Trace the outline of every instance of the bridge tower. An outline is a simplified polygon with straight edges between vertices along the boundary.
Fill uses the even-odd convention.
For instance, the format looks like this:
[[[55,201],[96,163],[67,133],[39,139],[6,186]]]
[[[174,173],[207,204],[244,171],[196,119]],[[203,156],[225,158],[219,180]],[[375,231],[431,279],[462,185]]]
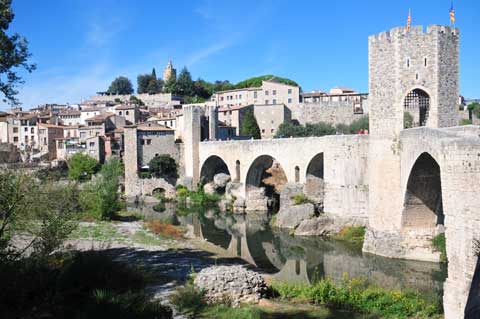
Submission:
[[[188,186],[195,189],[199,180],[199,148],[201,137],[201,109],[197,106],[184,106],[183,111],[183,119],[184,117],[183,130],[184,158],[185,162],[185,175],[190,181],[185,181]]]
[[[401,162],[400,157],[402,150],[401,136],[400,132],[405,128],[420,126],[435,128],[454,126],[458,124],[457,113],[459,90],[459,29],[436,25],[431,25],[424,33],[423,26],[413,26],[409,33],[405,27],[399,27],[369,37],[369,96],[370,110],[369,169],[369,225],[363,250],[390,257],[409,257],[403,254],[409,250],[401,247],[406,241],[401,233],[403,202],[403,193],[401,183]]]

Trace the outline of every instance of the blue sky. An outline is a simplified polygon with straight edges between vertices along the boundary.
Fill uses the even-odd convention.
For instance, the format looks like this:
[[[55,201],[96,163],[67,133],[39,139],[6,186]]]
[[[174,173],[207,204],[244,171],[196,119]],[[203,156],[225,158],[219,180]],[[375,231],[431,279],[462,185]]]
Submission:
[[[316,88],[326,90],[334,86],[347,86],[363,92],[368,91],[368,36],[406,23],[408,8],[412,9],[413,25],[449,24],[450,0],[408,0],[278,1],[260,0],[226,1],[200,0],[196,1],[112,0],[91,1],[77,0],[14,0],[13,7],[16,15],[10,30],[28,37],[33,58],[38,67],[34,73],[25,75],[26,83],[20,87],[20,100],[26,108],[42,103],[76,103],[100,90],[105,90],[116,76],[125,75],[136,85],[136,76],[140,73],[147,73],[155,66],[159,76],[170,58],[178,70],[185,64],[194,77],[211,81],[227,79],[234,83],[255,75],[274,74],[290,78],[298,82],[306,92]],[[457,25],[461,30],[461,93],[467,97],[480,97],[480,64],[478,60],[480,49],[480,0],[455,0]]]

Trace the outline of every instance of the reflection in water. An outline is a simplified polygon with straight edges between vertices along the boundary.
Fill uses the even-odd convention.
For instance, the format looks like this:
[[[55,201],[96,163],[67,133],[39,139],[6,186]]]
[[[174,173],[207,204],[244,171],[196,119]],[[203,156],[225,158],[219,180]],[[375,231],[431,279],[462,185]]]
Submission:
[[[185,216],[179,216],[174,218],[188,229],[189,236],[206,240],[268,273],[278,280],[294,283],[311,283],[323,277],[329,277],[335,280],[341,280],[345,273],[352,277],[362,277],[384,288],[397,289],[415,289],[426,295],[438,298],[442,295],[443,283],[446,277],[446,267],[441,264],[386,258],[361,252],[361,247],[342,242],[311,237],[294,237],[283,231],[273,230],[269,227],[269,219],[266,214],[252,215],[219,215],[212,212],[208,212],[204,214],[192,214]],[[167,209],[164,213],[153,212],[147,207],[140,207],[141,212],[148,218],[160,219],[176,217],[174,206]]]

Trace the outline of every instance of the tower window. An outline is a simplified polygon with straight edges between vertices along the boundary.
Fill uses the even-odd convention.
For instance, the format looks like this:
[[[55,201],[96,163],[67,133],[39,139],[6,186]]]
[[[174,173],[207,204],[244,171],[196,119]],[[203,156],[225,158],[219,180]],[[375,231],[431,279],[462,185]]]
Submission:
[[[420,79],[419,78],[419,76],[417,72],[416,74],[416,80]]]
[[[426,68],[427,64],[427,58],[424,58],[424,65]]]
[[[410,66],[410,59],[407,59],[407,68],[411,67]]]

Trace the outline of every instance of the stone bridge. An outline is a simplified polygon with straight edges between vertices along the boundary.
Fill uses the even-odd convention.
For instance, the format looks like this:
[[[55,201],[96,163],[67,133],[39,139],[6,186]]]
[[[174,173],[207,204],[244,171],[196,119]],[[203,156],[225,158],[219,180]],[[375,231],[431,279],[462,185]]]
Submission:
[[[315,175],[324,180],[324,210],[340,216],[347,216],[365,221],[367,217],[368,197],[367,174],[368,136],[360,135],[338,135],[332,136],[301,138],[289,138],[269,140],[257,140],[214,142],[201,142],[199,148],[199,176],[207,181],[211,180],[214,174],[222,172],[231,175],[232,179],[241,184],[240,193],[247,199],[250,187],[256,187],[260,185],[262,173],[271,166],[273,161],[277,162],[285,174],[287,182],[305,184],[308,175]]]

